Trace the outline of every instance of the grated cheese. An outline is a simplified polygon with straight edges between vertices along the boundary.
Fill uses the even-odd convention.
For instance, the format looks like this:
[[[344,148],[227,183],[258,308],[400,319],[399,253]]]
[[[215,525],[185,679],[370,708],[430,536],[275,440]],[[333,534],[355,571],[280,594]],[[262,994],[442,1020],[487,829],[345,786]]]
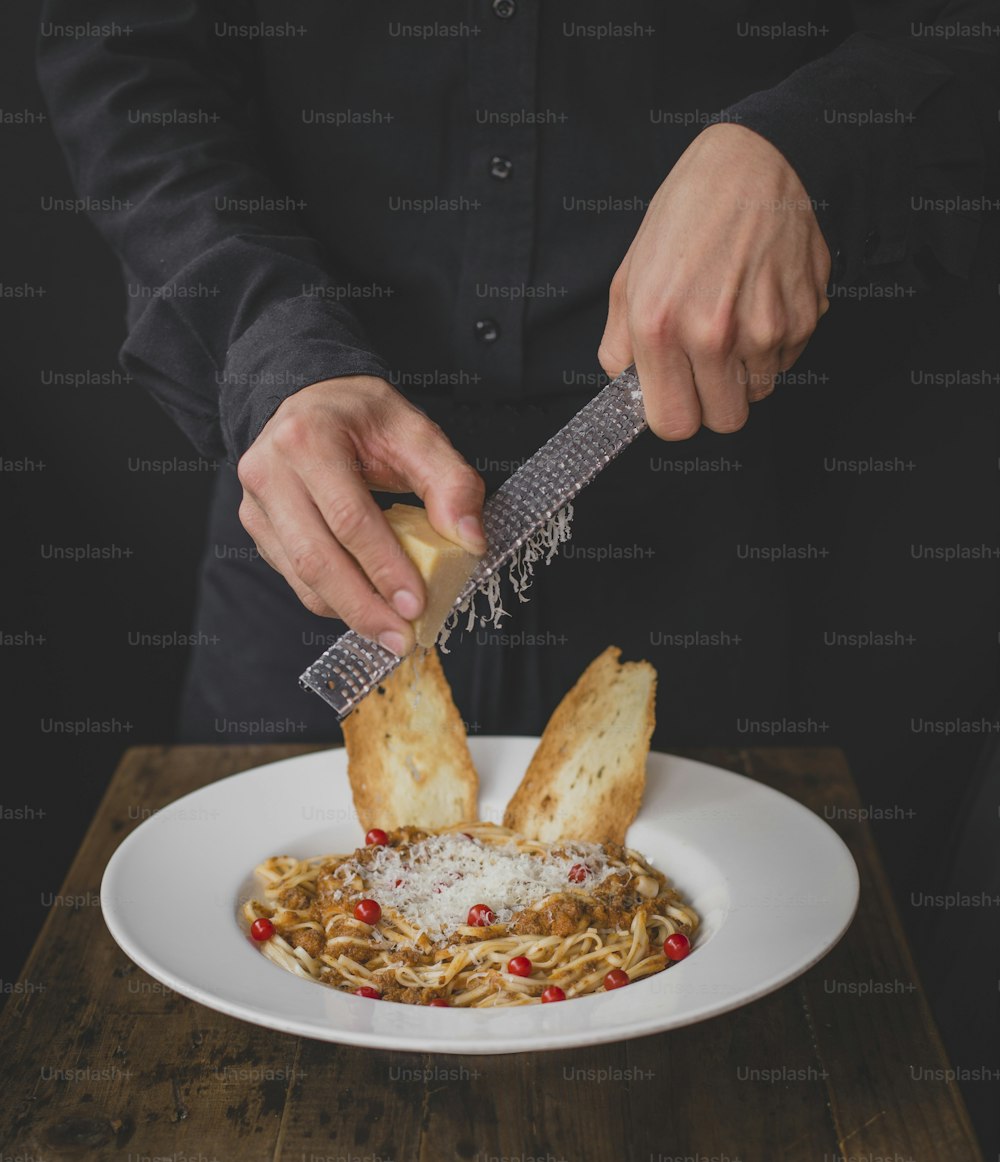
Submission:
[[[558,551],[558,546],[570,540],[573,506],[568,502],[514,552],[508,567],[508,578],[519,601],[526,602],[528,598],[525,594],[533,579],[534,565],[544,557],[544,564],[549,564]],[[499,629],[502,617],[510,616],[502,603],[500,575],[492,571],[478,589],[468,596],[446,619],[436,642],[443,653],[448,653],[447,642],[458,623],[460,614],[468,613],[465,631],[470,633],[477,623],[481,626],[488,624]],[[486,612],[477,612],[476,599],[480,594],[485,598]]]
[[[429,836],[402,847],[380,847],[365,865],[351,858],[338,866],[335,874],[349,883],[357,875],[363,880],[363,890],[383,905],[396,909],[408,923],[439,942],[466,924],[469,908],[478,903],[488,904],[500,924],[509,922],[514,913],[554,893],[574,890],[568,874],[574,864],[583,864],[589,872],[585,887],[597,885],[624,865],[609,860],[599,844],[581,842],[553,845],[568,854],[555,856],[551,850],[535,855],[522,850],[516,843],[487,843],[456,832]]]

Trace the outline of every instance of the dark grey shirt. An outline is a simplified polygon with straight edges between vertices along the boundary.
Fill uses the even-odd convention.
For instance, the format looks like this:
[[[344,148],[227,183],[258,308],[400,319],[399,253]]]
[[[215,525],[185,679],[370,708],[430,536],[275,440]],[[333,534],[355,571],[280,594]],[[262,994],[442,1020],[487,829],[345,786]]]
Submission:
[[[771,140],[796,168],[815,207],[840,281],[892,277],[910,285],[943,270],[962,275],[975,255],[987,165],[996,164],[1000,3],[973,0],[951,3],[740,2],[445,0],[429,5],[286,0],[281,5],[215,0],[101,0],[82,9],[72,0],[46,0],[40,39],[40,78],[80,196],[121,261],[128,286],[129,334],[120,357],[205,454],[237,460],[281,400],[312,381],[353,373],[383,374],[416,400],[428,391],[466,401],[519,399],[598,385],[597,352],[609,285],[653,193],[690,140],[715,119],[741,123]]]

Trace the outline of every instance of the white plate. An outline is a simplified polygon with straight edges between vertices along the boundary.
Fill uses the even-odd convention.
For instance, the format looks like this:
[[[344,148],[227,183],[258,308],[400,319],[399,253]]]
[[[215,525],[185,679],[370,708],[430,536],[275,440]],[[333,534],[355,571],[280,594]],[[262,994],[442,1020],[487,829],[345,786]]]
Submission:
[[[152,815],[124,840],[109,862],[102,882],[101,904],[111,935],[135,963],[172,990],[223,1013],[276,1030],[328,1041],[426,1052],[483,1054],[559,1048],[614,1041],[678,1027],[739,1007],[782,986],[816,963],[841,937],[853,917],[858,895],[858,873],[848,849],[827,824],[801,804],[755,781],[708,765],[659,753],[650,755],[645,800],[627,842],[652,860],[697,910],[702,921],[691,955],[668,970],[619,990],[542,1006],[464,1010],[405,1005],[359,998],[293,975],[269,962],[252,943],[238,919],[240,902],[255,892],[251,869],[270,854],[310,855],[350,851],[364,841],[350,798],[344,750],[337,749],[284,760],[211,783]],[[497,823],[538,742],[520,737],[470,738],[470,748],[481,778],[481,817]]]

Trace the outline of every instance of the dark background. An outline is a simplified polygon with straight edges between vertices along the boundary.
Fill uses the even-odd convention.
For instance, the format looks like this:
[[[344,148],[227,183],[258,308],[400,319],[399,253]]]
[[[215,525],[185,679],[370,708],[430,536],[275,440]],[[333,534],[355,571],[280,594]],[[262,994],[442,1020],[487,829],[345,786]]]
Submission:
[[[956,1064],[994,1064],[997,981],[994,912],[971,910],[963,918],[958,949],[942,948],[937,916],[913,902],[913,892],[940,892],[950,883],[975,893],[988,885],[964,880],[954,847],[967,802],[980,792],[977,843],[996,842],[997,805],[980,791],[990,769],[979,764],[992,727],[946,736],[914,731],[912,718],[970,723],[997,716],[998,559],[950,563],[911,559],[909,544],[1000,546],[998,471],[997,231],[988,224],[975,279],[909,297],[863,302],[834,297],[833,308],[797,369],[807,382],[783,388],[769,404],[784,495],[786,540],[830,545],[832,559],[787,572],[796,633],[794,718],[811,715],[830,728],[789,736],[739,735],[729,720],[709,742],[844,745],[865,803],[897,814],[873,825],[913,947]],[[126,301],[116,262],[82,214],[43,212],[42,197],[73,197],[33,76],[34,4],[7,12],[2,108],[29,122],[0,125],[7,179],[0,190],[5,225],[0,305],[5,351],[5,403],[0,428],[1,486],[5,526],[0,656],[6,700],[0,855],[7,898],[0,978],[14,981],[122,751],[132,744],[170,742],[187,650],[131,645],[130,633],[184,634],[192,619],[195,574],[215,467],[199,458],[152,401],[116,368]],[[943,994],[943,963],[950,955],[969,956],[978,940],[988,950],[965,1013]],[[914,644],[880,649],[831,648],[822,644],[825,629],[912,633]],[[915,468],[879,476],[829,472],[823,456],[900,456]],[[118,547],[119,559],[72,562],[46,559],[49,546]],[[947,385],[914,383],[913,370],[974,373],[982,382]],[[133,470],[134,461],[176,459],[196,463],[193,472]],[[984,1134],[991,1084],[965,1088]],[[706,455],[728,454],[740,439],[702,434],[699,449]],[[562,575],[556,561],[544,580],[555,587]],[[81,378],[75,385],[52,382],[66,373]],[[65,723],[87,723],[82,733],[66,733]]]
[[[5,461],[26,459],[44,468],[0,473],[5,526],[1,630],[6,634],[29,634],[28,645],[0,645],[3,670],[5,742],[3,807],[31,807],[37,817],[2,822],[5,882],[20,885],[8,908],[9,928],[0,963],[0,977],[14,980],[46,914],[42,895],[56,892],[122,751],[131,744],[170,741],[185,650],[129,647],[128,633],[184,630],[193,616],[193,582],[214,466],[190,473],[129,471],[130,459],[199,459],[189,444],[146,394],[117,367],[117,351],[124,336],[125,292],[114,257],[82,214],[42,212],[41,197],[74,197],[34,77],[34,43],[39,17],[35,4],[12,9],[6,16],[2,108],[45,120],[0,127],[7,178],[2,184],[4,235],[1,281],[7,287],[37,287],[40,296],[0,299],[5,358],[5,414],[0,422],[0,455]],[[133,554],[119,559],[75,562],[42,558],[42,545],[110,547]],[[58,734],[46,729],[48,720],[101,723],[109,733]],[[98,381],[63,386],[50,380],[66,373]]]

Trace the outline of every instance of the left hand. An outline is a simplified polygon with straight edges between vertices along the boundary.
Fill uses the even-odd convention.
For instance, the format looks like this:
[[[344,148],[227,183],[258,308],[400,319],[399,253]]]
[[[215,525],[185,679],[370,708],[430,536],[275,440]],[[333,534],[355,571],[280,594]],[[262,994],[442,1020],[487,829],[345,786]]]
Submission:
[[[770,142],[745,127],[725,123],[709,127],[693,141],[654,195],[636,235],[611,284],[608,318],[598,357],[607,375],[614,376],[634,361],[642,387],[647,418],[654,433],[666,440],[688,439],[703,425],[717,432],[734,432],[746,424],[749,404],[772,394],[776,376],[794,364],[829,305],[825,292],[830,270],[830,257],[809,198],[793,168]]]

